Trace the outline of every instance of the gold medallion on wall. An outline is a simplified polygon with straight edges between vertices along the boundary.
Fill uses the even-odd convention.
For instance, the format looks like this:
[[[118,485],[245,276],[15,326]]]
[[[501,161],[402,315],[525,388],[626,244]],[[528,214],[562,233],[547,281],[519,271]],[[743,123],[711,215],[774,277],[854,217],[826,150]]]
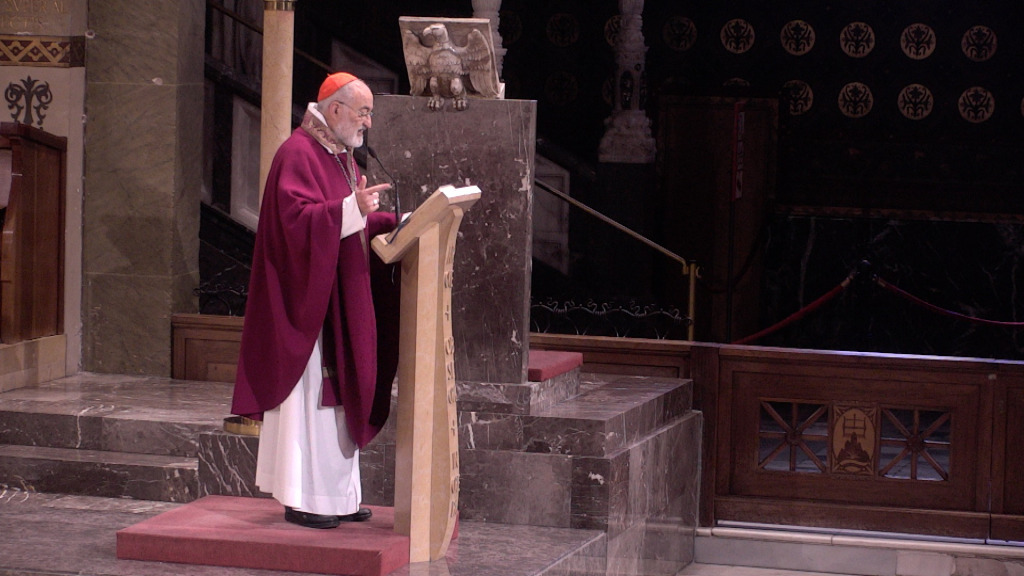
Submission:
[[[544,93],[547,101],[556,106],[565,106],[572,103],[577,99],[579,92],[579,81],[575,75],[565,71],[556,71],[548,76],[545,82]]]
[[[921,23],[915,23],[906,27],[901,34],[900,41],[901,48],[905,55],[914,60],[922,60],[928,58],[934,52],[937,40],[934,30],[928,25]]]
[[[695,23],[691,19],[681,16],[673,16],[666,21],[662,28],[662,36],[663,40],[668,47],[673,50],[679,52],[687,51],[696,43],[697,37],[697,31]]]
[[[972,27],[965,32],[961,41],[961,47],[964,54],[971,60],[977,62],[983,62],[993,57],[997,50],[997,37],[994,31],[985,26],[978,25]]]
[[[878,407],[863,405],[848,405],[834,404],[832,408],[830,443],[830,472],[835,473],[865,475],[873,475],[876,467],[876,449],[878,434]]]
[[[720,38],[723,46],[730,52],[736,54],[741,54],[747,52],[753,45],[756,38],[754,28],[750,23],[743,19],[738,18],[729,21],[722,28],[720,32]]]
[[[579,40],[580,34],[580,29],[579,22],[573,14],[565,13],[559,13],[553,15],[548,19],[546,27],[546,36],[549,42],[554,45],[562,48],[570,46],[574,44]]]
[[[790,54],[796,56],[801,56],[808,53],[813,49],[815,42],[815,32],[812,26],[803,20],[792,20],[783,27],[780,33],[780,41],[785,50]]]
[[[840,34],[840,44],[841,48],[846,55],[855,58],[861,58],[870,54],[875,46],[875,35],[871,26],[863,22],[853,22],[844,27]]]
[[[903,116],[912,120],[920,120],[928,116],[932,111],[934,104],[934,98],[931,92],[926,86],[914,83],[907,86],[902,89],[898,96],[897,101],[899,109]]]
[[[972,123],[981,123],[986,121],[992,116],[995,106],[994,96],[985,88],[978,86],[974,86],[964,91],[961,95],[958,101],[958,108],[963,119]]]
[[[838,99],[838,107],[845,116],[852,118],[861,118],[868,115],[871,111],[874,103],[872,92],[866,84],[859,82],[852,82],[845,85],[840,92]]]
[[[789,113],[794,116],[801,115],[807,112],[812,108],[814,101],[814,94],[810,85],[804,81],[800,80],[790,80],[783,85],[782,90],[782,98]]]

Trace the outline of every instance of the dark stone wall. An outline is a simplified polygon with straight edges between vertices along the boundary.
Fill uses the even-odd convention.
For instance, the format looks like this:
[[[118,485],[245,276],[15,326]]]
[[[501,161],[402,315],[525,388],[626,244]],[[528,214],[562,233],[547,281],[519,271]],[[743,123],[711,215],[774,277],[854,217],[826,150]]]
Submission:
[[[1024,157],[1024,77],[1018,72],[1024,59],[1024,5],[1008,2],[859,1],[712,2],[647,0],[643,14],[647,56],[647,108],[657,135],[660,104],[666,97],[728,96],[779,99],[775,184],[763,218],[768,224],[757,249],[764,255],[761,302],[756,310],[733,310],[733,315],[755,315],[763,328],[771,325],[811,302],[867,260],[873,273],[940,307],[968,315],[1012,322],[1024,314],[1018,295],[1024,192],[1020,158]],[[698,194],[710,202],[723,191],[663,189],[660,164],[641,167],[598,164],[596,150],[612,107],[608,89],[614,69],[613,37],[619,4],[612,0],[506,0],[502,5],[500,30],[507,50],[504,72],[508,98],[537,100],[537,135],[571,161],[574,197],[664,244],[672,241],[672,230],[658,226],[660,200],[675,194]],[[859,281],[843,297],[762,344],[1017,358],[1023,355],[1016,329],[983,327],[926,311]],[[559,297],[654,300],[669,306],[681,304],[663,296],[650,269],[658,256],[574,210],[571,219],[572,274],[567,278],[535,266],[533,295]],[[397,21],[400,15],[471,17],[471,2],[411,1],[376,3],[325,0],[299,1],[298,21],[312,22],[394,70],[404,71]],[[314,53],[325,44],[326,32],[297,36]]]

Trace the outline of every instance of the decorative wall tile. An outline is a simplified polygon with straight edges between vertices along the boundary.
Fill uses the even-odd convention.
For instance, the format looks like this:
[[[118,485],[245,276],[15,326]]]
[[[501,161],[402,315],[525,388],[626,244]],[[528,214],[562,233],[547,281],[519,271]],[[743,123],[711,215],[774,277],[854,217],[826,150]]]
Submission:
[[[85,37],[70,37],[18,36],[0,35],[0,66],[15,65],[26,66],[75,67],[85,66]]]

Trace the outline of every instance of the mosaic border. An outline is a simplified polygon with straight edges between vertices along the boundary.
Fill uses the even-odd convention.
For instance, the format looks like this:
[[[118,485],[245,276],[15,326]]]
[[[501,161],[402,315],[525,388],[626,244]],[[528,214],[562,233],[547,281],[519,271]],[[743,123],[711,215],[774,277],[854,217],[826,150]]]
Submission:
[[[85,60],[85,38],[81,36],[65,37],[43,36],[0,35],[0,66],[19,66],[60,67],[67,68],[84,66]]]

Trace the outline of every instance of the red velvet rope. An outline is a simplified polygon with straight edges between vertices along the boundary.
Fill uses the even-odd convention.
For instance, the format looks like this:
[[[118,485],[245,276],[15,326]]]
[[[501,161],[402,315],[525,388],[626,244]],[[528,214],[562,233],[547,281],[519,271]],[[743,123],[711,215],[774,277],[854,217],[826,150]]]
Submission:
[[[1024,326],[1024,322],[1009,322],[990,320],[969,316],[942,308],[927,302],[877,277],[873,280],[882,288],[928,310],[944,315],[976,323],[988,325],[1008,327],[1020,327]]]
[[[853,273],[839,284],[823,295],[811,303],[776,324],[761,331],[738,340],[733,341],[733,344],[746,344],[778,330],[802,318],[837,296],[845,290],[853,279]]]
[[[877,277],[872,278],[876,284],[888,291],[930,311],[943,315],[985,325],[1008,327],[1024,327],[1024,322],[1008,322],[991,320],[968,316],[963,314],[948,310],[927,302]],[[732,342],[734,344],[747,344],[783,328],[795,322],[834,298],[844,291],[853,279],[854,274],[852,274],[839,284],[810,304],[774,325],[756,333]]]

